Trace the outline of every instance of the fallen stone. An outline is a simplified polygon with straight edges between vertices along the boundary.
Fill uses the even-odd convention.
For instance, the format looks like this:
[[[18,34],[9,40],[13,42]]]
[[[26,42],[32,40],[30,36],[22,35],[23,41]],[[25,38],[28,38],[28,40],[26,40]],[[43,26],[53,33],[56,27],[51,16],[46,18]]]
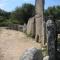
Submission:
[[[43,58],[42,51],[40,49],[34,48],[29,48],[31,49],[27,49],[23,54],[20,59],[21,60],[43,60]]]

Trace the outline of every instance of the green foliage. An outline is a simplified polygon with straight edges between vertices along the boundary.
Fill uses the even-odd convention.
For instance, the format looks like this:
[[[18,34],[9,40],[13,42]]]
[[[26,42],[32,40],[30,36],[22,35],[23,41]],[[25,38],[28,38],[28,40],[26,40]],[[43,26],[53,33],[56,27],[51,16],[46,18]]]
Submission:
[[[33,16],[34,16],[35,12],[34,14],[35,10],[35,6],[31,4],[23,4],[22,7],[18,7],[15,9],[16,10],[12,12],[11,15],[12,20],[15,19],[13,20],[18,20],[20,24],[22,24],[27,23],[29,18]]]
[[[27,23],[29,18],[33,16],[34,16],[35,12],[34,14],[35,10],[35,6],[31,4],[23,4],[22,7],[18,7],[14,10],[16,11],[9,12],[3,11],[5,10],[0,9],[0,26],[7,26],[9,24],[22,24]]]
[[[51,15],[55,18],[52,19],[58,20],[56,19],[60,19],[60,6],[52,6],[54,7],[50,7],[44,11],[46,17],[47,16]]]
[[[0,26],[6,26],[7,24],[7,20],[8,20],[10,16],[10,12],[7,12],[1,9],[0,10]]]
[[[11,24],[22,24],[27,23],[29,18],[35,15],[35,6],[31,4],[24,4],[20,7],[18,7],[14,10],[16,11],[9,12],[3,11],[5,10],[0,9],[0,26]],[[60,6],[52,6],[54,7],[50,7],[44,11],[44,15],[47,16],[52,15],[54,18],[54,20],[59,20],[60,18]]]
[[[28,34],[27,33],[27,37],[32,37],[32,33]]]
[[[7,12],[1,9],[0,10],[0,16],[5,17],[5,19],[9,19],[10,15],[10,12]]]

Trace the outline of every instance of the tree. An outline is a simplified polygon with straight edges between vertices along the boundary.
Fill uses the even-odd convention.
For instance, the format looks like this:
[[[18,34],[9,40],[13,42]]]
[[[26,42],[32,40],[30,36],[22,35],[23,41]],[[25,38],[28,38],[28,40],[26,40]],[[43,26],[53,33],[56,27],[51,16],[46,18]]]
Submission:
[[[10,12],[7,12],[1,9],[0,10],[0,16],[2,16],[6,18],[7,19],[9,19],[10,15]]]
[[[1,9],[0,10],[0,26],[6,26],[8,22],[7,21],[10,17],[10,12],[7,12]]]
[[[46,9],[44,13],[45,13],[45,17],[46,16],[52,15],[54,20],[60,19],[60,6],[55,6],[51,7],[48,7],[50,8]]]
[[[11,16],[12,20],[18,20],[18,23],[22,24],[27,23],[29,18],[35,15],[35,6],[31,4],[23,4],[22,7],[18,7],[15,9],[16,10],[12,12]]]

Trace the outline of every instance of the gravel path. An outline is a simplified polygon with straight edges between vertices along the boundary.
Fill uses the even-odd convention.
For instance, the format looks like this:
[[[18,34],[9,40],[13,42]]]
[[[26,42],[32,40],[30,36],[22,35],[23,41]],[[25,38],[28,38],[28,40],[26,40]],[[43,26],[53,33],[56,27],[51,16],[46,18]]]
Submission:
[[[24,33],[17,31],[13,30],[1,29],[0,30],[0,60],[19,60],[19,58],[26,49],[31,47],[35,47],[40,48],[40,44],[35,42],[34,39],[31,38],[26,36]]]

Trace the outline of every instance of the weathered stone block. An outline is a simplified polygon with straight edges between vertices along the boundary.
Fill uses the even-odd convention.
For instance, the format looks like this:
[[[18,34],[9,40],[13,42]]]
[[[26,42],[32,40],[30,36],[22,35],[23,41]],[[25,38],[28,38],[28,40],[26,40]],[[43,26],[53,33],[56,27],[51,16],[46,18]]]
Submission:
[[[29,48],[31,49],[27,49],[23,54],[24,55],[22,55],[20,60],[43,60],[43,58],[42,51],[40,49],[34,48]]]
[[[33,17],[28,20],[27,29],[27,34],[33,36],[35,36],[35,26],[34,17]]]

